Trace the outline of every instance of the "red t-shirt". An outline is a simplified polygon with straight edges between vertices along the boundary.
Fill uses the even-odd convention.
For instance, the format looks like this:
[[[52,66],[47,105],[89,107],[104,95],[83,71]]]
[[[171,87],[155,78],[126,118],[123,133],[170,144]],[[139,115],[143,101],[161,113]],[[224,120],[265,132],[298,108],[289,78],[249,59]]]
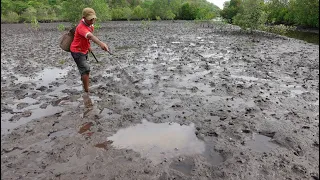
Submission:
[[[88,26],[84,23],[84,19],[81,19],[77,27],[76,28],[74,38],[72,44],[71,42],[70,51],[73,52],[80,52],[84,54],[87,54],[90,46],[89,38],[88,40],[87,37],[88,33],[93,32],[94,28],[94,26],[92,25]]]

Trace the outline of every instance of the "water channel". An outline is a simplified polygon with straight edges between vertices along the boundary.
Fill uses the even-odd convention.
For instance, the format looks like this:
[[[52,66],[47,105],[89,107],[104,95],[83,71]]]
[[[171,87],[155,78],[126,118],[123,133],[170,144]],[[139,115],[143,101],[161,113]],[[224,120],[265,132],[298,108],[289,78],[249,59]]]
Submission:
[[[293,38],[303,40],[309,43],[313,43],[319,45],[319,33],[313,32],[309,32],[301,31],[295,30],[297,31],[289,31],[284,35],[291,38]]]

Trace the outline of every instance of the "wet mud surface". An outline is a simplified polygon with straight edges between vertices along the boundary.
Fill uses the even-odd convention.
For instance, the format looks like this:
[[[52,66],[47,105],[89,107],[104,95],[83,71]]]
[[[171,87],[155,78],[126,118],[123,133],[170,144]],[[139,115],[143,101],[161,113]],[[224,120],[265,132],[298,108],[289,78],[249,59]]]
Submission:
[[[103,52],[94,44],[93,48],[99,63],[90,55],[92,109],[86,109],[83,104],[81,83],[79,73],[70,54],[60,49],[58,45],[58,38],[63,32],[57,31],[58,23],[40,24],[40,30],[36,31],[23,24],[2,24],[1,32],[1,179],[160,179],[214,179],[218,180],[241,179],[251,180],[264,179],[319,179],[319,46],[290,38],[258,32],[252,35],[241,32],[235,27],[214,25],[180,21],[163,21],[144,24],[140,22],[112,22],[104,24],[95,34],[102,40],[108,43],[114,55]]]

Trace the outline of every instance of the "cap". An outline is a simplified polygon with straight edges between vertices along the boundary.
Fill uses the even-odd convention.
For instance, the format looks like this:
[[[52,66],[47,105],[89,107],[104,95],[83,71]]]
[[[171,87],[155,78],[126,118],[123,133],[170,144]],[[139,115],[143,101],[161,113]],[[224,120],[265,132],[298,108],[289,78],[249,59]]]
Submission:
[[[95,11],[91,8],[84,8],[82,12],[82,16],[88,20],[90,20],[94,18],[96,19],[97,18],[96,15]]]

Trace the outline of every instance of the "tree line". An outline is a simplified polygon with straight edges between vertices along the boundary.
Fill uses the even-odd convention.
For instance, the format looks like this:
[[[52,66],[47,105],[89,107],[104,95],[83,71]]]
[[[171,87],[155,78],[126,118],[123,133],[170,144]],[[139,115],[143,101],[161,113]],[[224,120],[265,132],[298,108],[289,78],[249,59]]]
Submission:
[[[204,0],[1,0],[1,23],[42,22],[65,21],[76,23],[81,17],[81,12],[84,7],[90,7],[94,8],[98,16],[98,22],[102,22],[110,20],[172,20],[176,19],[185,20],[209,20],[217,17],[221,17],[228,23],[238,25],[244,29],[253,29],[268,30],[266,25],[277,25],[282,31],[284,26],[298,26],[319,28],[319,0],[234,0],[226,1],[222,10],[215,5]]]
[[[319,28],[319,0],[232,0],[225,2],[224,7],[220,14],[229,23],[238,25],[243,28],[259,29],[263,29],[263,25],[278,25],[297,26]]]
[[[171,20],[175,19],[188,20],[207,20],[219,16],[220,8],[215,5],[204,0],[30,0],[1,0],[1,22],[17,23],[18,22],[29,22],[36,21],[41,22],[64,21],[77,22],[81,16],[82,9],[85,7],[92,7],[96,11],[99,21],[118,20]]]

